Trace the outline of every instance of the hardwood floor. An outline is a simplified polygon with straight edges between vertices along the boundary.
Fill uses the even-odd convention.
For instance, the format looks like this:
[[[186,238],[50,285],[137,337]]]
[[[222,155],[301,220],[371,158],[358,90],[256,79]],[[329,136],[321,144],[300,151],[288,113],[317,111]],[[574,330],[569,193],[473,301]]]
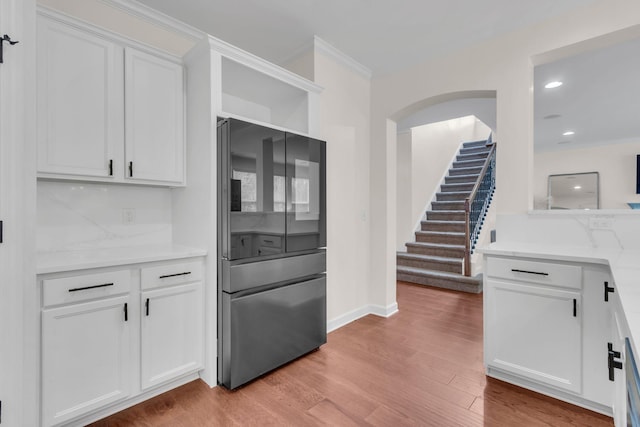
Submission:
[[[319,425],[342,426],[584,426],[613,426],[611,418],[486,377],[483,372],[482,355],[482,296],[413,285],[398,282],[399,313],[387,319],[369,315],[329,334],[327,344],[320,349],[233,392],[220,387],[210,388],[201,381],[193,382],[93,424],[94,427],[119,426],[315,426]]]

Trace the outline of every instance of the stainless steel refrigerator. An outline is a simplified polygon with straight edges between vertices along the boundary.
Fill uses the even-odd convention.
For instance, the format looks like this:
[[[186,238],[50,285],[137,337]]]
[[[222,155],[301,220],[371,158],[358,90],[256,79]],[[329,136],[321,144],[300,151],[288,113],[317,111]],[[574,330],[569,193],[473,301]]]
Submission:
[[[218,127],[218,383],[233,389],[319,347],[326,342],[326,178],[326,144],[322,141],[234,119],[219,119]]]

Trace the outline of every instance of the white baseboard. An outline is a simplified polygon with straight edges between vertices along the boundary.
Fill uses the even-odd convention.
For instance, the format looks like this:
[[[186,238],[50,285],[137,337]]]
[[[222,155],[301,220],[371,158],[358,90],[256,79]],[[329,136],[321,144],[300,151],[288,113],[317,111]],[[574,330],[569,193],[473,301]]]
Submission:
[[[398,312],[398,307],[397,302],[395,302],[386,307],[375,305],[367,305],[351,311],[331,320],[327,324],[327,332],[331,332],[344,326],[360,318],[370,314],[383,317],[389,317]]]
[[[398,309],[397,301],[385,307],[377,305],[369,305],[370,313],[379,316],[387,318],[397,313]]]

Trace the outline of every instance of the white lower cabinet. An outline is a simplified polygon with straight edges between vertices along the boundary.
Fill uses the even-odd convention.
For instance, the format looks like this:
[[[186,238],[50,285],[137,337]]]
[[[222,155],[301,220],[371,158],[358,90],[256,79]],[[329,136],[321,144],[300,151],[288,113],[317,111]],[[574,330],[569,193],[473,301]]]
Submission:
[[[203,329],[202,291],[203,286],[201,282],[142,292],[141,309],[141,381],[143,390],[165,382],[180,375],[202,367],[203,351],[202,339]]]
[[[139,398],[144,392],[153,395],[154,389],[174,387],[179,380],[195,375],[202,368],[204,345],[203,264],[201,258],[188,261],[166,261],[129,267],[121,270],[97,269],[67,275],[55,274],[42,277],[41,346],[42,427],[83,423],[84,418],[111,405],[125,405],[128,399]]]
[[[615,292],[609,268],[601,265],[564,262],[541,259],[491,255],[487,254],[485,260],[485,362],[487,374],[604,413],[611,413],[614,385],[609,379],[607,346],[611,339],[611,318],[614,308],[611,298],[605,301],[605,289],[610,289],[608,296]]]
[[[125,398],[129,396],[133,361],[131,355],[132,344],[130,339],[132,324],[128,317],[129,295],[42,310],[42,377],[43,425],[49,426],[58,424]]]
[[[581,314],[578,309],[582,306],[580,292],[562,290],[490,280],[488,281],[487,330],[491,331],[487,337],[487,360],[490,365],[541,383],[579,393],[582,387],[582,335]]]

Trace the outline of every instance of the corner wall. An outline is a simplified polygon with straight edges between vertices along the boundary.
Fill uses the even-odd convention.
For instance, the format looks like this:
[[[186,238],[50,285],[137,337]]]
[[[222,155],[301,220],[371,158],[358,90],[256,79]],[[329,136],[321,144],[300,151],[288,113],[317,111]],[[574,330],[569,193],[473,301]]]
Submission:
[[[368,292],[370,278],[369,249],[371,242],[369,224],[369,187],[370,99],[370,77],[357,68],[350,65],[350,59],[317,38],[313,50],[303,54],[288,62],[285,67],[308,78],[324,88],[320,98],[320,135],[312,135],[327,141],[327,306],[328,331],[333,330],[370,312]]]

